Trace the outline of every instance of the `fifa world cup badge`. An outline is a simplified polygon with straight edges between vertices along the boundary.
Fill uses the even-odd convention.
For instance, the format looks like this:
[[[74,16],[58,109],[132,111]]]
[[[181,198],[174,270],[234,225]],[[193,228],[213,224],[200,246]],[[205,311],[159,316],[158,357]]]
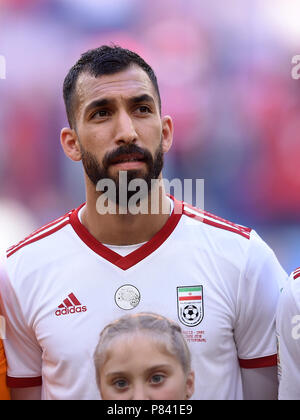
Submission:
[[[139,290],[134,286],[132,285],[127,284],[122,286],[116,291],[115,296],[115,301],[118,307],[122,309],[127,310],[134,309],[139,303],[141,298]]]
[[[180,322],[186,326],[193,327],[199,324],[202,320],[204,315],[203,304],[203,288],[202,284],[197,286],[185,286],[177,287],[177,301],[178,315]]]

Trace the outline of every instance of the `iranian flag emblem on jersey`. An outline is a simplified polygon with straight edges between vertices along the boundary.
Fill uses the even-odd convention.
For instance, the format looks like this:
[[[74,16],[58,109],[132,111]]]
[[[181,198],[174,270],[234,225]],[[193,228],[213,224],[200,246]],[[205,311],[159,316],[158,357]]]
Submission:
[[[178,315],[180,322],[187,326],[192,327],[198,325],[202,321],[203,317],[203,288],[202,284],[197,286],[187,286],[177,287],[177,297]]]

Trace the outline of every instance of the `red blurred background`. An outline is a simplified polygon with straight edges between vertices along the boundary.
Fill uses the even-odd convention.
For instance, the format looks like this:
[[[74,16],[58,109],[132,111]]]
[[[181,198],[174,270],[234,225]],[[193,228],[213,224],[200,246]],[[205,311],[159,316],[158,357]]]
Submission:
[[[173,148],[166,157],[165,178],[205,178],[205,209],[231,221],[253,227],[272,247],[286,270],[290,271],[300,265],[300,173],[297,166],[300,161],[300,81],[291,77],[292,57],[300,53],[300,2],[281,0],[230,0],[222,3],[218,0],[42,0],[0,0],[0,54],[6,58],[6,79],[0,81],[0,249],[10,245],[35,228],[59,216],[84,201],[84,189],[81,165],[67,160],[60,147],[59,136],[61,128],[67,124],[62,97],[62,83],[69,69],[85,50],[112,42],[136,51],[148,61],[157,73],[163,104],[163,112],[171,115],[175,123],[175,136]]]

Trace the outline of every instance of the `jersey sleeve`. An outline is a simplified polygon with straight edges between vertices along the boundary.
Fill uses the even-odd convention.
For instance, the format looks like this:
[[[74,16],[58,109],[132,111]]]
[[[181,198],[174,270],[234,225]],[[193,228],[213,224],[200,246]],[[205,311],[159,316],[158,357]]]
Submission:
[[[300,366],[299,362],[300,358],[300,277],[295,279],[293,273],[289,279],[288,283],[281,294],[277,310],[276,323],[276,329],[278,342],[279,356],[279,399],[283,399],[300,400]]]
[[[5,350],[7,362],[7,385],[12,388],[25,387],[40,386],[42,382],[41,377],[42,351],[37,342],[33,331],[27,323],[22,312],[22,308],[16,293],[7,274],[2,265],[0,272],[0,311],[4,317],[6,326],[5,331],[6,339],[3,341]]]
[[[263,240],[259,237],[255,231],[252,231],[249,244],[248,255],[244,268],[241,273],[237,298],[236,317],[236,323],[234,329],[234,333],[240,366],[243,368],[257,368],[275,366],[277,363],[277,351],[275,325],[276,309],[281,289],[287,281],[288,276],[279,263],[274,253]]]

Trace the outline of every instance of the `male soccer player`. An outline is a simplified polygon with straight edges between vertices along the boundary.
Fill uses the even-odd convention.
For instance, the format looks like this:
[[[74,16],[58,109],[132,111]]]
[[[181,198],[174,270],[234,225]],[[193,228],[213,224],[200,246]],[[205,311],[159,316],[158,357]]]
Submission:
[[[278,342],[279,358],[279,399],[286,400],[300,400],[300,267],[290,275],[289,280],[280,297],[277,310],[276,325]]]
[[[277,398],[275,311],[281,284],[287,277],[271,250],[253,230],[227,221],[168,196],[162,183],[151,181],[162,179],[163,156],[172,145],[173,125],[171,117],[161,115],[161,102],[156,77],[150,66],[137,54],[119,47],[103,46],[85,53],[68,73],[64,82],[64,98],[70,127],[61,129],[61,143],[65,154],[73,161],[83,161],[86,192],[86,203],[40,229],[7,251],[6,273],[2,278],[3,310],[7,319],[7,334],[8,382],[12,388],[13,398],[37,398],[50,399],[98,399],[98,394],[93,363],[93,356],[99,333],[106,324],[128,312],[157,312],[180,323],[191,350],[196,379],[194,399],[210,399]],[[141,194],[139,204],[149,203],[148,212],[133,213],[130,200],[134,198],[130,186],[135,180],[143,181],[149,189]],[[112,210],[106,213],[103,208],[108,201]],[[108,200],[101,200],[109,188]],[[101,187],[103,180],[107,185],[107,189]]]

